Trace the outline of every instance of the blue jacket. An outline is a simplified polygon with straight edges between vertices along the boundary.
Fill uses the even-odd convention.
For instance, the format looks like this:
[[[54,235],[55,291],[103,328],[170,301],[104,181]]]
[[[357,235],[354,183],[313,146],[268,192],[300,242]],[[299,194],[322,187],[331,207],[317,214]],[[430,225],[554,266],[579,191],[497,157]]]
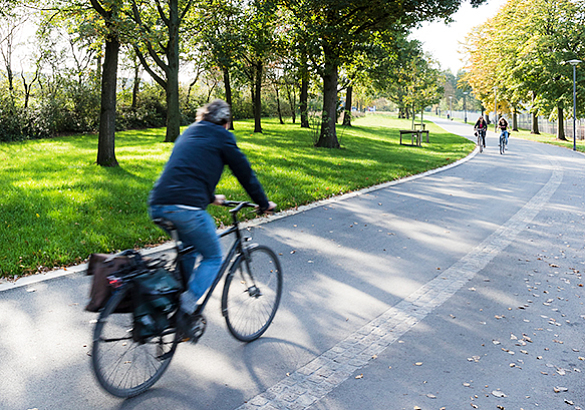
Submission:
[[[162,173],[152,189],[149,199],[149,205],[185,205],[204,209],[214,201],[215,196],[214,192],[222,174],[224,165],[228,165],[234,175],[250,196],[263,210],[268,208],[268,200],[260,184],[247,159],[237,146],[234,135],[221,126],[207,121],[201,121],[191,125],[176,141],[171,155]]]

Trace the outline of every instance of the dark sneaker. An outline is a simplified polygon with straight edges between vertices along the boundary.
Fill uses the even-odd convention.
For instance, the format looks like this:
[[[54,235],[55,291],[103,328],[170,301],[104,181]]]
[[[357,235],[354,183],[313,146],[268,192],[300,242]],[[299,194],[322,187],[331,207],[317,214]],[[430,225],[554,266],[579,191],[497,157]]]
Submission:
[[[201,315],[190,315],[182,311],[179,311],[177,319],[177,329],[179,333],[179,336],[182,341],[189,341],[195,344],[203,334],[205,330],[206,326],[206,322],[205,318]]]

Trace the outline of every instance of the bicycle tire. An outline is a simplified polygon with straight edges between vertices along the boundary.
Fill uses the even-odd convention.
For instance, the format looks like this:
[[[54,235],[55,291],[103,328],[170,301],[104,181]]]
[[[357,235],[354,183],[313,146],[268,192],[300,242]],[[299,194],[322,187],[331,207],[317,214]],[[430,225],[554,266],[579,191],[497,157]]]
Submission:
[[[499,142],[500,150],[500,154],[504,154],[505,146],[505,139],[502,137],[500,137],[500,144]]]
[[[132,337],[133,321],[133,313],[113,313],[130,290],[130,286],[124,286],[112,296],[99,316],[97,323],[94,329],[92,352],[92,365],[94,373],[99,383],[106,391],[115,396],[123,398],[134,397],[144,392],[158,381],[168,367],[175,352],[179,340],[175,329],[170,329],[161,335],[151,338],[144,343],[135,342]]]
[[[257,245],[248,249],[248,257],[241,255],[236,258],[226,278],[222,296],[222,312],[225,318],[228,329],[235,338],[244,342],[248,342],[258,339],[267,329],[274,318],[280,302],[282,291],[282,271],[280,263],[275,253],[268,247]]]
[[[481,134],[480,136],[479,134],[477,142],[479,147],[479,152],[482,153],[483,151],[483,146]]]

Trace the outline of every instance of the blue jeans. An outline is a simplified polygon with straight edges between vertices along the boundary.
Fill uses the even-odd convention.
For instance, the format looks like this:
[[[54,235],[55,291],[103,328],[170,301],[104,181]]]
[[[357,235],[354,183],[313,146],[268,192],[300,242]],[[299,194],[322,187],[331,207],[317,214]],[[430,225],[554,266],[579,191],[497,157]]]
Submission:
[[[189,314],[195,309],[195,303],[210,287],[217,275],[222,262],[222,251],[213,218],[204,210],[187,209],[174,205],[156,205],[149,208],[150,217],[154,219],[160,217],[170,220],[177,227],[179,238],[185,246],[195,246],[195,251],[184,256],[182,260],[185,272],[193,272],[187,282],[191,296],[182,297],[182,304],[186,303],[191,306],[182,306]],[[197,268],[193,270],[198,254],[203,258]]]
[[[508,145],[508,141],[509,133],[507,130],[503,130],[501,131],[501,135],[503,134],[505,138],[505,142],[507,146]]]

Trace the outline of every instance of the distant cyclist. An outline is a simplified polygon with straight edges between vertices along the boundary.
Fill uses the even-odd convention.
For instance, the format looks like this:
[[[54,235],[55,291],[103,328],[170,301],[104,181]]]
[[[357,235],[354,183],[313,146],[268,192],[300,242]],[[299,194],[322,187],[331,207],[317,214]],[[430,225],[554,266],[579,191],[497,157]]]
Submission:
[[[500,137],[503,135],[505,138],[505,144],[508,145],[508,141],[509,133],[507,130],[507,129],[509,125],[507,121],[504,117],[500,118],[500,119],[498,123],[498,127],[501,131]]]
[[[482,139],[483,146],[485,149],[486,145],[485,142],[485,138],[487,130],[487,124],[483,116],[480,116],[475,124],[474,129]]]

